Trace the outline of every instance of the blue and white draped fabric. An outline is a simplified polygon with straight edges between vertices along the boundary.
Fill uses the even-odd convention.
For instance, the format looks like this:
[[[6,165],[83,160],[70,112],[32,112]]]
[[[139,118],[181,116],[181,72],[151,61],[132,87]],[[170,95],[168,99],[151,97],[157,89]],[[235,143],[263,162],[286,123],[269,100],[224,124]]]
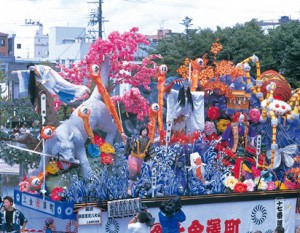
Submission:
[[[58,73],[51,68],[52,67],[41,65],[36,65],[35,68],[36,80],[44,85],[50,93],[58,95],[60,100],[63,102],[67,103],[69,102],[73,102],[82,98],[84,94],[89,93],[89,88],[83,85],[78,85],[71,83],[66,80]]]
[[[295,155],[296,154],[298,149],[296,144],[292,144],[285,147],[275,151],[274,164],[273,169],[275,169],[279,167],[281,163],[281,161],[283,161],[286,167],[292,167],[294,164],[294,160],[293,155]],[[271,159],[271,155],[272,151],[268,149],[267,154],[268,159]]]
[[[16,71],[17,76],[19,81],[19,94],[22,95],[28,95],[28,87],[29,75],[29,71],[27,70],[18,70],[20,71]]]

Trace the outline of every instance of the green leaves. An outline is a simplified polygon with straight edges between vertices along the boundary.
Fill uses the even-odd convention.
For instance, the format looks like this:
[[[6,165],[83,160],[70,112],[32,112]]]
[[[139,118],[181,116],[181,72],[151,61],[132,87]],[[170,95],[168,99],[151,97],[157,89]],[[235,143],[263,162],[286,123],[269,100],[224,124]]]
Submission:
[[[38,166],[40,160],[40,156],[38,155],[23,151],[13,148],[7,146],[6,144],[7,143],[2,141],[1,143],[0,141],[0,158],[6,162],[8,164],[12,166],[13,165],[18,164],[22,165],[26,168],[34,168]]]
[[[175,33],[170,35],[159,41],[156,50],[150,52],[163,55],[162,64],[166,64],[169,68],[168,76],[178,76],[176,70],[183,62],[186,56],[192,59],[202,57],[205,53],[209,53],[211,44],[218,38],[220,42],[223,46],[223,50],[218,54],[217,59],[231,60],[236,64],[255,54],[259,57],[262,71],[272,69],[280,72],[286,77],[289,82],[293,83],[298,87],[300,83],[300,54],[300,22],[292,20],[277,27],[269,30],[262,28],[257,20],[252,20],[244,24],[237,24],[230,28],[223,28],[217,27],[216,32],[209,29],[187,29],[184,34]],[[254,76],[255,69],[251,69],[251,74]],[[209,54],[207,58],[211,58]],[[190,20],[189,25],[192,25]]]

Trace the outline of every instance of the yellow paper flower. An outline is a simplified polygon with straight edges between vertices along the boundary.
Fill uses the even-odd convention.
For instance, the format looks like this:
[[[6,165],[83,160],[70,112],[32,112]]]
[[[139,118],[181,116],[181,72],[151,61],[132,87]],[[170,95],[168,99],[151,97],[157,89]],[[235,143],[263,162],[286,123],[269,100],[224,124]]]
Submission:
[[[257,187],[258,184],[258,190],[266,190],[268,185],[267,184],[264,180],[259,178],[258,176],[257,178],[255,178],[254,182]]]
[[[226,129],[228,124],[230,123],[230,121],[225,119],[223,119],[219,120],[219,122],[217,123],[217,127],[218,131],[223,133]]]
[[[285,185],[285,184],[278,181],[275,181],[275,184],[277,188],[279,185],[280,184],[280,187],[279,190],[287,190],[288,189]],[[281,184],[280,183],[281,183]]]
[[[55,161],[51,161],[47,164],[46,169],[46,171],[49,172],[49,173],[54,175],[57,174],[60,170],[56,162]]]
[[[109,154],[114,154],[115,152],[115,151],[114,147],[109,144],[109,143],[106,142],[100,146],[100,149],[102,153]]]

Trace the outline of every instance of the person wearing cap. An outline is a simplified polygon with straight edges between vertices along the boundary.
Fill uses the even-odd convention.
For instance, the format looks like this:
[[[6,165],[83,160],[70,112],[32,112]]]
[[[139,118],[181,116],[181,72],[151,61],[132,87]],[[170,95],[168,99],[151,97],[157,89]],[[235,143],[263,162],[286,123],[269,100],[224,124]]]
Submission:
[[[8,233],[17,232],[24,232],[26,226],[27,220],[20,210],[13,208],[14,201],[13,203],[13,198],[9,196],[5,196],[3,200],[3,208],[1,209],[0,216],[0,224],[2,224],[1,230],[4,232]]]
[[[48,219],[45,219],[45,233],[52,233],[53,231],[54,229],[55,231],[55,224],[54,219],[50,218],[46,218]]]
[[[179,197],[175,197],[168,200],[164,202],[160,205],[159,220],[160,223],[162,228],[162,233],[179,233],[180,231],[179,227],[179,223],[183,222],[187,219],[184,213],[181,208],[182,207],[180,198]]]

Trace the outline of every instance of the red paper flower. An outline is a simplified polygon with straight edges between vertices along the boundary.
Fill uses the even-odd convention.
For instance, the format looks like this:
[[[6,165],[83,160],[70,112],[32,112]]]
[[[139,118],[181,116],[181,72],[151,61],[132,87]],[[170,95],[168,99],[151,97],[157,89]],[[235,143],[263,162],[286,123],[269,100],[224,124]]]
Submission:
[[[213,121],[218,119],[220,116],[220,111],[218,107],[212,106],[210,107],[209,107],[207,115],[209,118],[209,119]]]
[[[59,201],[61,200],[63,195],[61,194],[63,194],[65,190],[61,187],[57,187],[53,189],[51,195],[50,194],[51,199],[55,201]]]
[[[105,141],[105,140],[99,136],[97,134],[96,136],[95,134],[94,139],[95,144],[99,146],[99,147],[106,142]]]
[[[101,153],[100,158],[101,163],[106,165],[110,165],[113,164],[114,159],[112,155],[103,153]]]
[[[234,192],[238,192],[241,193],[247,192],[247,185],[241,182],[238,182],[234,187]]]
[[[251,167],[252,173],[254,176],[256,178],[261,176],[261,171],[257,168],[254,166]]]

